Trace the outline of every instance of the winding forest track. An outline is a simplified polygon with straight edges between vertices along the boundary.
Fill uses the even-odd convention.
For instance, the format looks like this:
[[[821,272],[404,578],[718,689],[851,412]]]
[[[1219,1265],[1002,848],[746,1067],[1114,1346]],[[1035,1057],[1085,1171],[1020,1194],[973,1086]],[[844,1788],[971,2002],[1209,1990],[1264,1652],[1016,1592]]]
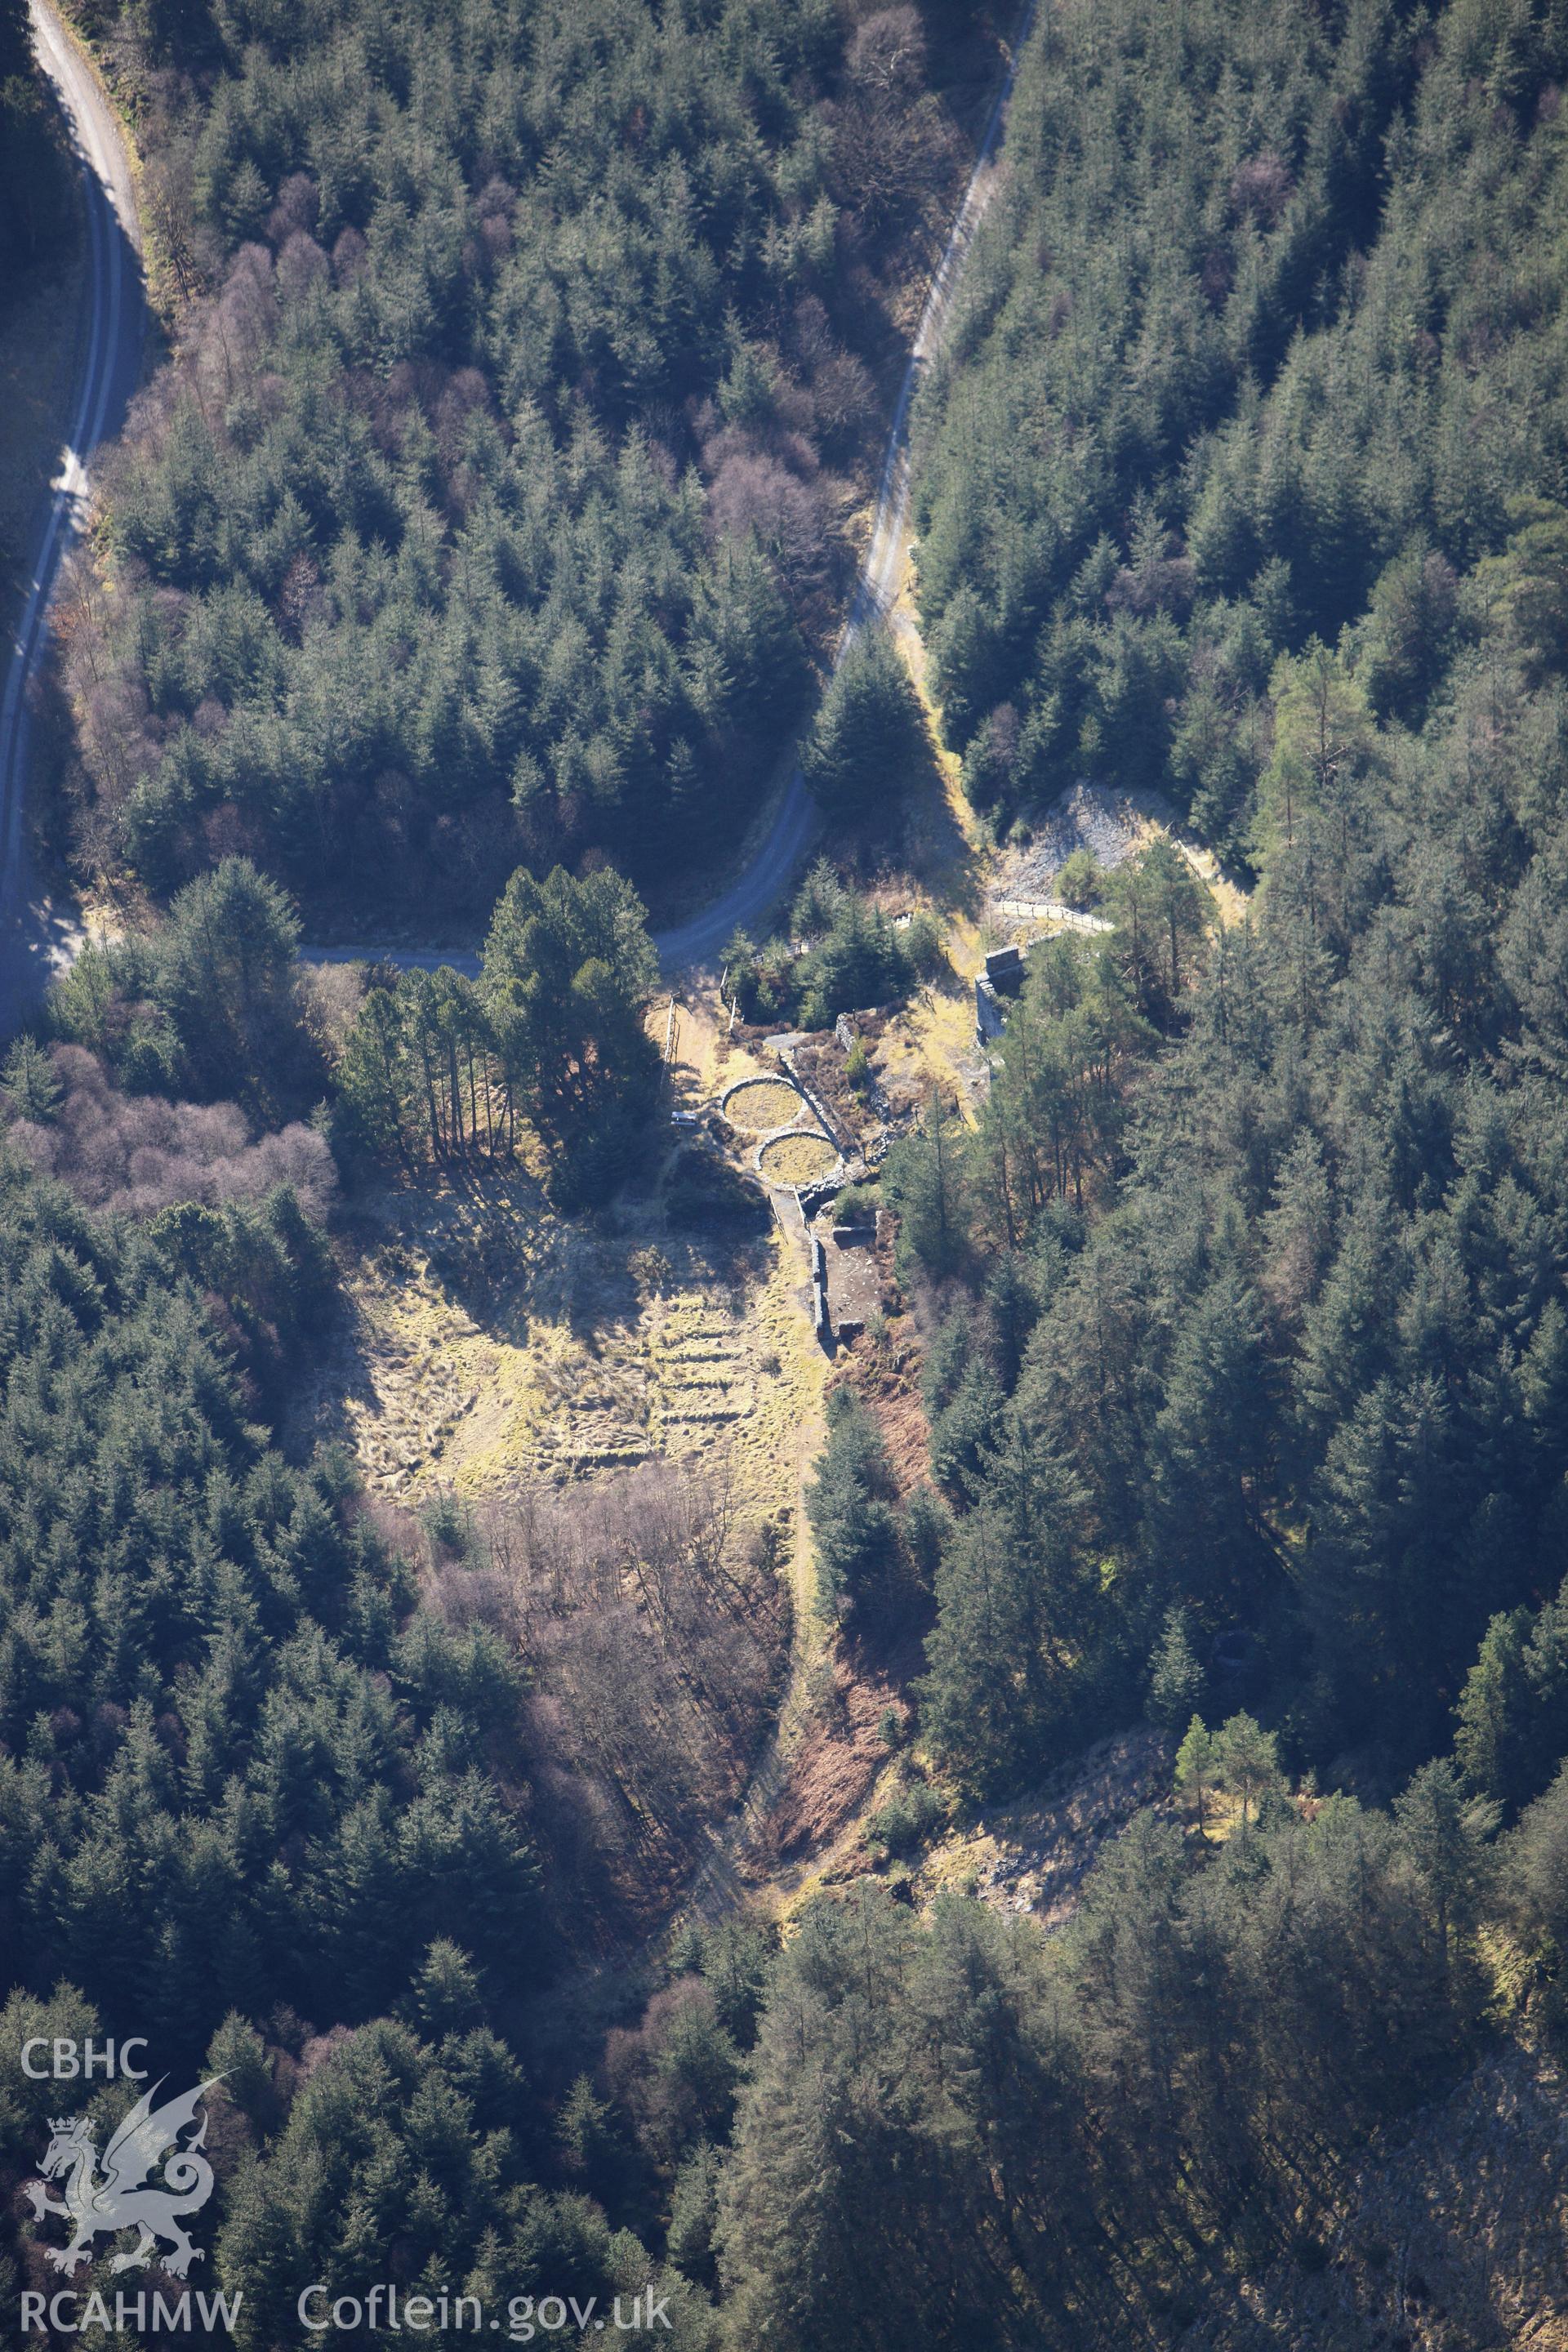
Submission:
[[[40,890],[28,852],[24,815],[30,732],[30,699],[47,655],[51,603],[64,557],[87,525],[91,461],[100,445],[118,432],[139,376],[145,320],[139,230],[131,162],[118,122],[95,76],[55,12],[40,0],[31,0],[37,52],[65,114],[79,176],[88,242],[82,358],[67,440],[34,544],[27,590],[0,698],[0,1001],[8,1026],[38,998],[53,972],[68,961],[81,940],[74,913]]]
[[[911,477],[909,425],[915,394],[945,329],[960,270],[995,186],[994,161],[1018,63],[1035,17],[1037,0],[1026,1],[962,205],[930,286],[889,432],[873,528],[855,594],[836,656],[836,667],[862,627],[892,614],[909,560]],[[815,1602],[815,1570],[805,1507],[803,1470],[802,1506],[796,1516],[796,1543],[790,1572],[793,1601],[791,1652],[786,1685],[771,1733],[735,1811],[712,1834],[675,1927],[689,1919],[710,1926],[744,1899],[741,1863],[783,1790],[794,1749],[813,1715],[812,1670],[824,1653]],[[813,836],[810,826],[801,835],[791,808],[797,796],[809,816],[810,803],[797,766],[767,840],[743,878],[692,923],[656,941],[667,971],[712,962],[732,930],[765,910],[788,880]]]
[[[913,404],[925,373],[942,339],[962,268],[996,184],[994,163],[1020,55],[1032,25],[1037,0],[1027,0],[961,205],[931,280],[889,429],[870,535],[849,611],[834,656],[835,670],[863,629],[889,615],[909,560],[912,478],[910,426]],[[756,923],[788,883],[816,837],[819,824],[798,763],[793,771],[770,832],[742,877],[690,922],[658,936],[656,942],[665,970],[675,971],[715,963],[734,929]]]

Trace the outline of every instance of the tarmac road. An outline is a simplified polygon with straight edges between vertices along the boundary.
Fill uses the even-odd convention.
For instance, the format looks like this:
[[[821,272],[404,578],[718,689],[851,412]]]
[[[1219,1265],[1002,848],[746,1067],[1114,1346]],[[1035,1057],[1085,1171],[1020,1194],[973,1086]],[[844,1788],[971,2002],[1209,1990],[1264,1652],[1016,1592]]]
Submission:
[[[50,604],[63,559],[87,523],[91,461],[100,445],[118,433],[139,377],[145,318],[138,226],[130,163],[115,118],[94,77],[51,10],[39,0],[31,0],[38,58],[65,109],[81,186],[88,236],[80,369],[66,440],[33,545],[28,591],[9,655],[0,704],[0,1028],[8,1029],[37,1000],[52,973],[68,962],[81,941],[74,909],[41,890],[29,856],[24,818],[30,734],[30,695],[47,654]]]

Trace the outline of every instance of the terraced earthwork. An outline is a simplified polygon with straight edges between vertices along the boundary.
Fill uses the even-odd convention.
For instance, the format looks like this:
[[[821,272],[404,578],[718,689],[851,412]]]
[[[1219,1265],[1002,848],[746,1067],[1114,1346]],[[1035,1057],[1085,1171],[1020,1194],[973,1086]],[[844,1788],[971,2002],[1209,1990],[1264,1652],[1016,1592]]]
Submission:
[[[665,1305],[656,1318],[649,1346],[653,1401],[652,1434],[659,1451],[673,1455],[750,1414],[754,1402],[755,1388],[745,1326],[707,1303],[688,1298]]]
[[[780,1078],[767,1076],[744,1079],[724,1095],[721,1106],[724,1115],[734,1128],[753,1134],[766,1134],[799,1117],[803,1107],[802,1097],[793,1086]]]
[[[826,1137],[816,1131],[801,1131],[777,1136],[763,1146],[757,1163],[765,1179],[773,1184],[796,1186],[808,1183],[831,1172],[837,1163],[839,1154]]]

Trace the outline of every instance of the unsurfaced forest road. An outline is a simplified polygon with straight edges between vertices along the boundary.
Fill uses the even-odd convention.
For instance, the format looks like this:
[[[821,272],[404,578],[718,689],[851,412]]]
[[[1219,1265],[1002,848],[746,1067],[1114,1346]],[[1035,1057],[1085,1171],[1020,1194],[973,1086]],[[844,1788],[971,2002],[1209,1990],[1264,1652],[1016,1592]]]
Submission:
[[[1036,0],[1027,0],[965,193],[931,279],[896,405],[884,457],[872,528],[849,611],[834,656],[835,669],[862,628],[888,615],[899,593],[909,554],[911,493],[910,421],[917,392],[944,332],[962,268],[996,184],[995,159],[1018,61],[1035,15]],[[740,877],[690,921],[656,935],[655,943],[667,975],[715,965],[733,931],[758,925],[797,872],[820,829],[817,814],[798,764],[791,773],[769,829]],[[474,977],[479,959],[473,950],[382,950],[362,947],[301,950],[311,961],[349,961],[374,955],[398,967],[433,969],[444,963]]]
[[[50,604],[64,556],[87,522],[89,466],[100,445],[118,432],[139,376],[145,319],[138,225],[130,161],[117,122],[93,74],[52,11],[39,0],[31,0],[37,54],[64,109],[81,185],[87,238],[82,349],[68,434],[32,547],[27,591],[0,696],[0,1026],[9,1027],[37,1002],[51,975],[73,957],[81,938],[72,910],[41,890],[29,856],[24,814],[30,735],[30,698],[47,652]]]

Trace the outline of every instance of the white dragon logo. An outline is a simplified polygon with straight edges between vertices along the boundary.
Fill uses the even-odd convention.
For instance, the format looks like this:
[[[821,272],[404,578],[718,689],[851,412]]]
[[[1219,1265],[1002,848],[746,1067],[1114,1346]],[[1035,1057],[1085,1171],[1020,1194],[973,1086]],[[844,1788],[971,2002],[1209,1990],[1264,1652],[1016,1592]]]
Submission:
[[[205,2259],[182,2226],[180,2217],[199,2210],[212,2192],[215,2174],[201,2150],[205,2138],[206,2116],[186,2147],[178,2147],[178,2134],[194,2120],[200,2102],[220,2075],[154,2110],[153,2101],[165,2078],[153,2084],[117,2126],[104,2152],[102,2177],[97,2178],[99,2159],[89,2116],[50,2119],[51,2140],[39,2167],[43,2177],[25,2186],[36,2220],[59,2215],[72,2223],[75,2236],[64,2249],[46,2249],[48,2262],[68,2275],[89,2258],[96,2236],[134,2226],[140,2232],[137,2246],[116,2256],[110,2267],[115,2273],[148,2263],[160,2239],[171,2244],[163,2266],[178,2278],[186,2276],[191,2262]],[[44,2182],[68,2175],[63,2199],[50,2199]],[[168,2151],[163,2168],[164,2188],[142,2185]]]

